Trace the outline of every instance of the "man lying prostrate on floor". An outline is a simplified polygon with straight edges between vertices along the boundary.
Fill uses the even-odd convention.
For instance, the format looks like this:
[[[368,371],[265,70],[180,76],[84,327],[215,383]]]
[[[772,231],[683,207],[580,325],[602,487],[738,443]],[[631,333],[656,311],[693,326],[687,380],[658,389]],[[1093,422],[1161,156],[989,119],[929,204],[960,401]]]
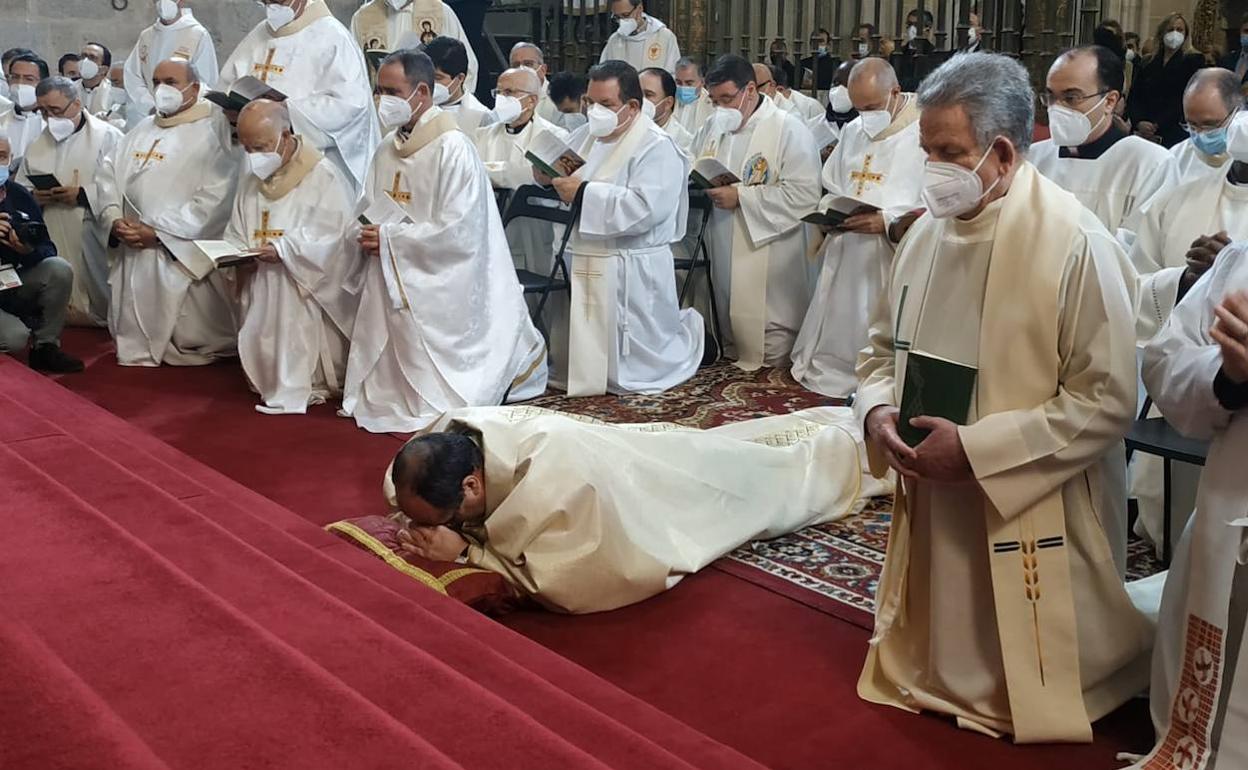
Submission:
[[[451,413],[402,448],[385,479],[386,497],[408,520],[400,537],[406,550],[430,560],[457,560],[502,574],[515,588],[553,610],[571,613],[604,611],[635,603],[658,594],[748,541],[770,538],[856,513],[863,499],[890,491],[892,483],[873,479],[866,471],[861,435],[848,408],[821,408],[702,431],[671,425],[613,426],[531,407],[470,408]]]

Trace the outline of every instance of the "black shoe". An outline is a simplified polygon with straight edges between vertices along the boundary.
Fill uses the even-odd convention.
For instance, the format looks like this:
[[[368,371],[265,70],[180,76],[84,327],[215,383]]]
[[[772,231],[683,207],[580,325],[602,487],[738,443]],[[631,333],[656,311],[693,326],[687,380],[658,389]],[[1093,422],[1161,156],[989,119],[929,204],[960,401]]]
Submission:
[[[720,349],[717,341],[713,335],[709,332],[705,332],[704,343],[704,352],[701,363],[699,368],[707,367],[717,362],[720,356]]]
[[[58,346],[50,344],[43,344],[32,348],[29,354],[29,366],[35,370],[55,374],[76,373],[84,371],[84,365],[82,361],[63,352]]]

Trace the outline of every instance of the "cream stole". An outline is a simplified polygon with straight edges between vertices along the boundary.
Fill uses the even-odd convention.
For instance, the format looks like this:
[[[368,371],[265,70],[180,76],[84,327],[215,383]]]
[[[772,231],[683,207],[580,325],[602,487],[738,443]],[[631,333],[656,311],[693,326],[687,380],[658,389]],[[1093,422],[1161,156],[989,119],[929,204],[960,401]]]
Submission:
[[[1014,736],[1017,742],[1089,742],[1093,738],[1080,680],[1079,651],[1061,485],[1030,507],[1007,521],[985,496],[984,507],[995,608]],[[1059,387],[1058,325],[1061,285],[1067,259],[1079,235],[1078,218],[1082,208],[1077,199],[1024,162],[1018,169],[1000,213],[991,256],[980,329],[980,357],[976,408],[979,415],[1032,408],[1054,397]],[[898,486],[886,560],[879,584],[874,646],[897,624],[908,581],[911,524],[904,485]],[[860,680],[858,692],[874,702],[896,702],[872,652]],[[899,404],[905,376],[905,357],[899,349],[895,394]],[[942,222],[926,219],[918,224],[926,229],[943,228]]]
[[[374,0],[360,8],[355,17],[355,27],[358,40],[363,50],[391,51],[399,40],[390,40],[389,23],[391,13],[410,14],[412,21],[410,29],[418,35],[441,35],[445,17],[441,0],[415,0],[400,11],[395,12],[390,10],[385,0]]]
[[[629,254],[614,247],[613,242],[583,241],[576,226],[569,244],[572,260],[567,396],[574,397],[601,395],[606,392],[609,376],[609,365],[619,311],[627,318],[628,308],[618,309],[617,272],[611,260],[629,258]],[[584,181],[613,184],[650,132],[654,121],[639,113],[629,129],[615,143],[611,151]],[[598,139],[590,135],[577,152],[586,159]],[[627,355],[627,328],[621,354]]]
[[[751,372],[762,367],[765,355],[765,337],[767,318],[768,269],[771,257],[771,243],[756,248],[746,228],[744,215],[738,210],[732,216],[733,235],[731,261],[730,322],[737,355],[736,367]],[[779,183],[779,150],[784,126],[783,113],[771,99],[763,99],[749,121],[756,124],[745,155],[746,164],[759,157],[766,165],[767,177],[765,181],[751,180],[753,168],[731,169],[729,157],[717,158],[744,180],[740,184],[747,186],[758,184],[775,185]],[[718,157],[725,144],[722,138],[708,147],[707,154]]]

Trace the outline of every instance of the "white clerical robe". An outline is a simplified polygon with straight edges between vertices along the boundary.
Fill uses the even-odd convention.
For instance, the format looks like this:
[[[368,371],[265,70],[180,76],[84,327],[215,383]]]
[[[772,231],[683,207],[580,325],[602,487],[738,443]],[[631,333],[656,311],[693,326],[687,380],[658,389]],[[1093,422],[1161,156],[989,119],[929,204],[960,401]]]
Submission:
[[[9,137],[11,152],[11,166],[16,169],[25,154],[28,147],[35,142],[44,130],[45,124],[39,113],[31,111],[18,112],[11,104],[9,108],[0,114],[0,134]]]
[[[689,379],[700,365],[705,341],[703,319],[695,310],[679,308],[675,286],[672,244],[684,237],[688,214],[686,186],[690,162],[667,134],[645,115],[638,115],[624,135],[609,143],[594,139],[585,127],[573,133],[570,143],[587,162],[577,175],[585,180],[580,215],[569,245],[572,285],[568,329],[551,328],[552,350],[559,372],[565,372],[568,396],[663,392]]]
[[[108,234],[95,215],[103,209],[96,174],[124,137],[120,130],[86,112],[81,128],[62,142],[58,142],[46,131],[28,148],[18,181],[30,187],[29,174],[54,175],[63,185],[80,187],[85,199],[73,205],[50,203],[43,207],[43,216],[59,256],[67,260],[73,268],[74,282],[68,309],[68,321],[74,325],[105,326],[108,318],[108,263],[107,244]]]
[[[309,0],[302,15],[275,33],[262,21],[243,39],[222,68],[218,90],[227,91],[241,76],[254,76],[286,95],[294,130],[340,165],[358,193],[380,134],[364,57],[349,31],[331,15],[323,0]]]
[[[170,255],[194,250],[191,240],[220,240],[229,217],[237,175],[237,156],[221,142],[228,132],[224,117],[206,102],[202,102],[170,118],[148,117],[123,138],[97,175],[103,205],[98,220],[108,229],[119,218],[138,219],[155,229],[162,245],[137,251],[122,244],[110,261],[109,329],[116,343],[119,364],[128,366],[201,365],[235,353],[237,327],[230,286],[217,270],[198,281]]]
[[[435,107],[428,109],[408,139],[394,132],[385,138],[369,171],[361,211],[366,211],[385,196],[411,220],[381,222],[381,256],[366,256],[360,304],[351,344],[342,411],[372,432],[410,432],[426,426],[441,414],[459,407],[491,405],[540,396],[546,385],[546,348],[531,320],[512,263],[488,176],[469,138],[457,130],[452,117]]]
[[[243,279],[238,353],[246,375],[263,400],[256,410],[269,414],[304,414],[307,407],[341,393],[347,352],[357,308],[362,263],[344,244],[344,235],[353,219],[356,203],[342,172],[318,151],[302,142],[298,153],[266,182],[248,173],[241,180],[224,239],[242,248],[257,248],[271,243],[278,252],[280,263],[257,262],[255,273]]]
[[[741,368],[789,365],[793,346],[809,304],[808,233],[800,219],[816,210],[822,191],[819,154],[812,136],[798,118],[777,108],[772,100],[762,96],[758,107],[737,133],[720,134],[708,122],[695,141],[695,157],[715,157],[743,181],[738,185],[740,204],[736,210],[714,209],[708,229],[708,242],[715,278],[715,288],[726,355],[735,355]]]
[[[437,430],[466,433],[479,441],[484,453],[485,519],[464,524],[468,565],[498,572],[523,593],[555,611],[573,613],[607,611],[658,595],[746,542],[771,538],[857,513],[866,498],[886,493],[891,486],[867,474],[860,433],[848,408],[821,408],[701,431],[669,424],[614,425],[529,407],[458,410],[438,422]],[[388,472],[382,489],[394,505],[393,486]]]
[[[476,91],[479,66],[473,46],[454,10],[446,3],[439,0],[414,0],[397,12],[384,0],[369,0],[353,14],[350,27],[353,36],[362,50],[394,51],[400,46],[414,48],[438,35],[459,39],[467,49],[468,69],[464,86],[465,92],[470,94]]]
[[[1097,158],[1060,157],[1059,148],[1051,139],[1035,143],[1028,152],[1027,158],[1042,173],[1076,196],[1118,239],[1124,248],[1130,248],[1138,225],[1140,208],[1162,188],[1166,178],[1157,171],[1170,157],[1164,147],[1136,136],[1127,136],[1116,142]]]
[[[80,86],[84,108],[91,114],[97,118],[107,121],[114,111],[113,92],[113,87],[106,72],[95,88],[89,88],[80,81]]]
[[[1214,309],[1228,293],[1248,289],[1248,264],[1243,243],[1236,243],[1221,254],[1210,274],[1198,281],[1145,349],[1143,374],[1148,390],[1171,425],[1188,437],[1212,440],[1192,520],[1179,545],[1164,589],[1153,666],[1150,700],[1158,745],[1135,769],[1236,770],[1248,766],[1248,681],[1248,653],[1243,646],[1248,625],[1248,512],[1245,507],[1244,459],[1248,454],[1248,426],[1241,413],[1227,410],[1215,395],[1213,384],[1222,364],[1221,349],[1208,333],[1216,321]]]
[[[644,13],[645,29],[630,35],[623,35],[617,30],[611,35],[603,49],[600,58],[600,63],[610,60],[622,60],[633,66],[638,71],[652,67],[658,67],[673,73],[676,63],[681,57],[678,41],[674,32],[658,19]]]
[[[812,120],[826,115],[826,107],[818,101],[799,90],[793,88],[780,104],[781,108],[794,113],[801,119],[804,124],[808,124]]]
[[[200,77],[202,90],[212,89],[217,80],[218,62],[214,43],[210,32],[195,19],[191,9],[186,8],[172,25],[166,25],[158,21],[141,32],[124,65],[124,85],[129,97],[129,125],[135,125],[154,111],[152,78],[157,65],[166,60],[176,58],[190,60]]]
[[[1163,189],[1198,180],[1212,178],[1226,174],[1233,159],[1227,153],[1211,156],[1197,150],[1191,140],[1187,139],[1169,149],[1170,158],[1166,165],[1166,174]]]
[[[856,391],[858,380],[855,370],[859,353],[867,343],[869,326],[876,302],[891,267],[894,248],[886,236],[833,231],[823,242],[821,267],[815,292],[794,346],[792,374],[807,389],[829,396],[844,397]],[[826,207],[836,196],[849,196],[882,208],[886,226],[906,212],[923,207],[921,195],[926,156],[919,144],[918,109],[912,96],[888,128],[872,140],[857,121],[846,124],[842,140],[824,165],[823,184],[828,193],[820,207]]]
[[[679,149],[686,155],[692,156],[695,137],[693,133],[677,120],[673,117],[669,117],[667,123],[661,127],[674,141]]]
[[[453,115],[460,130],[472,138],[476,131],[495,122],[492,111],[486,107],[470,92],[465,91],[462,99],[454,104],[442,105],[442,110]]]
[[[694,102],[687,105],[677,102],[674,112],[674,119],[679,122],[696,137],[707,123],[714,111],[714,105],[706,91],[702,89]]]

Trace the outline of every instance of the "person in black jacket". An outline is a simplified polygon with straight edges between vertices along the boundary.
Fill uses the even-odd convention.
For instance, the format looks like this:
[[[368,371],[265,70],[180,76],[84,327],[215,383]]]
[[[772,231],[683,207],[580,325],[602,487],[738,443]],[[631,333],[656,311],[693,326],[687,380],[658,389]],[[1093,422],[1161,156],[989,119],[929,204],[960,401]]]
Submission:
[[[1226,69],[1235,72],[1241,83],[1248,81],[1248,12],[1241,19],[1241,23],[1239,27],[1238,45],[1227,53],[1221,62],[1221,66]]]
[[[8,178],[12,152],[7,138],[0,133],[0,273],[0,353],[17,353],[23,351],[33,334],[33,345],[28,358],[31,368],[52,373],[82,372],[83,363],[60,350],[60,339],[73,282],[73,271],[69,263],[57,256],[56,247],[50,239],[39,207],[31,193]],[[5,289],[15,275],[22,285]]]
[[[1159,24],[1156,32],[1153,51],[1141,64],[1135,73],[1128,100],[1127,117],[1139,136],[1171,147],[1187,138],[1187,132],[1181,127],[1184,120],[1182,102],[1183,93],[1192,75],[1204,66],[1204,57],[1192,48],[1189,25],[1182,14],[1172,13]]]

